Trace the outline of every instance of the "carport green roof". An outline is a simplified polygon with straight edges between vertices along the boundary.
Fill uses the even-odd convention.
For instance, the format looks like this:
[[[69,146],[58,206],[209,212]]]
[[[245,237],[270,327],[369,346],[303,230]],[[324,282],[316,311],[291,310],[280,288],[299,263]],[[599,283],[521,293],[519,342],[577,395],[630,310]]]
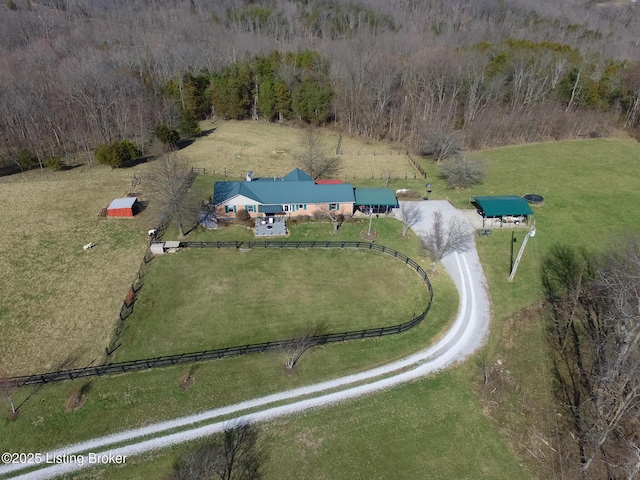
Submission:
[[[506,195],[502,196],[484,196],[472,197],[472,198],[480,208],[484,217],[497,217],[508,216],[531,215],[533,212],[525,199],[515,195]]]
[[[355,206],[383,206],[396,207],[398,206],[398,202],[393,190],[386,188],[355,188]]]

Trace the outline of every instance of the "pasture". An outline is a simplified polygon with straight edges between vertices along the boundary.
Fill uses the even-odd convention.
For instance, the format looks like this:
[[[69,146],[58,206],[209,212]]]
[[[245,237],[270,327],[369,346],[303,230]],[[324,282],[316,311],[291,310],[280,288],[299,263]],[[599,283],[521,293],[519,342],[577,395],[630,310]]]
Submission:
[[[408,321],[426,308],[429,302],[428,290],[419,277],[402,263],[387,256],[366,251],[340,250],[296,250],[288,251],[254,248],[250,252],[233,249],[194,248],[155,258],[144,278],[144,283],[133,313],[128,319],[121,346],[116,353],[116,361],[123,361],[294,338],[307,327],[326,323],[328,333],[333,333],[394,325]]]
[[[133,170],[113,170],[100,166],[81,166],[69,171],[57,172],[34,171],[0,178],[0,201],[3,213],[0,217],[0,289],[2,296],[0,303],[0,365],[5,374],[26,374],[66,367],[80,367],[101,362],[117,318],[119,307],[147,246],[146,231],[153,222],[148,212],[143,212],[132,219],[98,217],[98,213],[112,200],[131,191],[130,178]],[[89,242],[97,244],[91,251],[81,248]]]
[[[243,178],[248,171],[254,171],[256,177],[280,177],[299,166],[295,157],[302,149],[299,141],[304,131],[295,127],[257,121],[217,121],[215,122],[202,122],[201,127],[206,134],[180,152],[190,160],[194,167],[204,168],[218,177],[236,180]],[[339,177],[353,180],[354,175],[357,179],[385,176],[399,177],[404,178],[405,174],[412,179],[416,171],[407,159],[404,148],[380,142],[370,142],[360,139],[343,136],[341,144],[342,153],[339,157],[343,162]],[[324,155],[335,156],[340,134],[327,130],[321,130]]]

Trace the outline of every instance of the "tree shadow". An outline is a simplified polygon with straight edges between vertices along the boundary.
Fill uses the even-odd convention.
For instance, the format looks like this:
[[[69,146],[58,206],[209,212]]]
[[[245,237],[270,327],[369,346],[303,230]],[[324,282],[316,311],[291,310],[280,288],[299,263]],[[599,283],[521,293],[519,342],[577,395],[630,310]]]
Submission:
[[[0,167],[0,176],[8,176],[13,175],[19,173],[21,173],[21,170],[17,165],[13,164],[8,164],[10,165],[5,165]]]
[[[159,155],[146,155],[139,157],[122,163],[120,167],[121,168],[131,168],[141,164],[143,164],[156,159]]]
[[[195,142],[195,138],[186,138],[178,141],[176,145],[176,150],[181,150],[189,146]]]
[[[68,165],[62,165],[59,171],[70,171],[80,167],[83,164],[79,163],[74,163],[76,164]]]

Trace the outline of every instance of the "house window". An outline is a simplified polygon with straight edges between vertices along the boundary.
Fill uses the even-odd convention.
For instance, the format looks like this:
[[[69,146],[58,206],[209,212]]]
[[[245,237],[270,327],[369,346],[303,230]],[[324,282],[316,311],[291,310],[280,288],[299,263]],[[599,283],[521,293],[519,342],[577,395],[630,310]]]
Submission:
[[[246,205],[245,208],[247,212],[254,212],[255,210],[255,209],[254,205]]]
[[[330,211],[335,210],[339,210],[339,203],[330,203],[329,205],[329,209]]]
[[[289,212],[294,210],[294,205],[283,205],[283,211],[285,212]]]
[[[306,205],[304,204],[298,204],[297,207],[298,210],[306,210]]]
[[[225,206],[225,213],[235,213],[236,211],[236,206]]]

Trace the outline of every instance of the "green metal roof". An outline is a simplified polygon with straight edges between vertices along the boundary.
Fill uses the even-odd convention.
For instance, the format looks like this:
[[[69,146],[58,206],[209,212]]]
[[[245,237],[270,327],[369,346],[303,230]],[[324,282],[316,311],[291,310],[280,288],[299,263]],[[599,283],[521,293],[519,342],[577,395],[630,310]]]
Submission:
[[[301,170],[297,168],[282,178],[282,180],[287,181],[313,181],[313,178],[308,174]]]
[[[246,182],[215,182],[214,187],[214,204],[218,205],[232,198],[238,194],[254,200],[259,204],[268,205],[303,204],[334,203],[354,203],[353,185],[347,184],[318,185],[311,181],[290,181],[261,179],[256,181]]]
[[[482,211],[483,217],[494,217],[528,215],[534,214],[533,212],[525,199],[515,195],[506,195],[504,196],[484,196],[472,197]]]
[[[260,205],[258,208],[260,213],[273,213],[271,214],[279,213],[283,213],[283,210],[282,205]]]
[[[355,206],[385,206],[396,207],[398,206],[398,202],[393,190],[386,188],[355,188]]]

